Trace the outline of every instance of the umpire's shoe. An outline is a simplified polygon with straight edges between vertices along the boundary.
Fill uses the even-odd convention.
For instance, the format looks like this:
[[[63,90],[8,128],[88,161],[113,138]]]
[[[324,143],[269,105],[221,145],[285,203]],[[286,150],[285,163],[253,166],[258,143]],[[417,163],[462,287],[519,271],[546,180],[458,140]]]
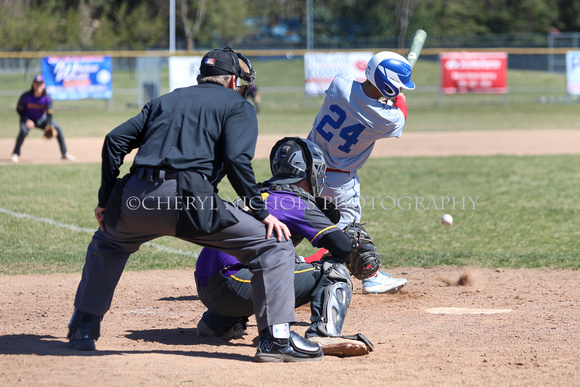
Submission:
[[[95,350],[95,341],[92,337],[92,329],[90,321],[89,323],[82,323],[76,331],[71,334],[69,338],[69,342],[70,346],[77,350]]]
[[[317,344],[303,338],[294,332],[290,332],[288,323],[283,324],[278,324],[270,326],[260,332],[258,347],[255,357],[256,362],[296,362],[321,360],[323,356],[322,348]]]
[[[95,350],[95,341],[100,337],[100,323],[102,319],[102,316],[98,316],[83,312],[76,309],[69,324],[69,331],[67,336],[70,346],[77,350],[81,350],[90,351]]]

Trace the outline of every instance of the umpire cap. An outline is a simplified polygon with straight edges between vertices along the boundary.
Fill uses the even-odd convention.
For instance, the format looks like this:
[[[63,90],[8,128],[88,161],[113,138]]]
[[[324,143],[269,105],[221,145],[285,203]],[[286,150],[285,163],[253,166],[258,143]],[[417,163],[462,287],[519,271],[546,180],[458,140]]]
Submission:
[[[215,49],[209,52],[202,58],[200,68],[200,75],[204,76],[225,75],[235,75],[248,82],[253,83],[255,76],[250,60],[242,54],[235,52],[229,47],[226,47],[222,49]]]

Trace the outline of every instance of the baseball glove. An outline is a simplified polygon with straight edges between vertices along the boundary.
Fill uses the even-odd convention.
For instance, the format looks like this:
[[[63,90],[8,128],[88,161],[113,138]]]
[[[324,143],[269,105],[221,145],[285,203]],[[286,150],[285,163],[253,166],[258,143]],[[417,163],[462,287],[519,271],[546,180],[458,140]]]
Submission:
[[[57,136],[57,132],[54,126],[55,125],[49,124],[51,125],[47,125],[44,129],[44,133],[43,138],[47,140],[49,140]]]
[[[376,249],[376,247],[370,236],[361,224],[353,222],[346,227],[344,231],[349,237],[353,245],[354,250],[349,261],[345,263],[351,274],[357,279],[362,280],[370,277],[376,273],[380,267],[382,258]]]

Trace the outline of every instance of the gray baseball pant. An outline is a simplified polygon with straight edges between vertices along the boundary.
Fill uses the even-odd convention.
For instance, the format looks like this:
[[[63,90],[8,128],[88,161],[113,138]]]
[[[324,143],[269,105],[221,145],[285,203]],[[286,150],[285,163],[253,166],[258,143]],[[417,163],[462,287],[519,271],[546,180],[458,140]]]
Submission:
[[[77,290],[74,305],[78,310],[100,316],[104,315],[110,308],[114,292],[129,256],[138,250],[142,244],[162,236],[175,236],[179,210],[170,202],[178,196],[177,180],[149,181],[133,175],[127,182],[122,196],[120,214],[115,228],[107,227],[105,231],[97,230],[88,247],[81,280]],[[290,241],[278,242],[275,236],[265,239],[266,229],[264,224],[228,203],[228,208],[240,222],[211,235],[183,239],[193,243],[223,251],[236,257],[243,263],[248,264],[252,273],[252,289],[255,314],[259,331],[275,324],[297,321],[294,312],[294,248]],[[153,198],[162,198],[158,207]]]

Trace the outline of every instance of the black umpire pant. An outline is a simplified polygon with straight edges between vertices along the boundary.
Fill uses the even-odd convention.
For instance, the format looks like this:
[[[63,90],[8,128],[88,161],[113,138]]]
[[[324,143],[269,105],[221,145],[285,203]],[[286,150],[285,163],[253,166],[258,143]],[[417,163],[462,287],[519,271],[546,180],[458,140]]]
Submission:
[[[108,226],[105,231],[97,230],[87,250],[86,259],[74,304],[78,310],[100,316],[104,315],[110,308],[114,292],[129,256],[138,250],[142,244],[162,236],[175,236],[179,212],[174,202],[179,196],[178,180],[174,179],[150,181],[135,174],[126,182],[121,199],[120,213],[115,227]],[[266,229],[264,224],[228,203],[228,208],[238,220],[238,223],[213,234],[198,237],[180,238],[196,244],[220,250],[234,256],[244,264],[248,264],[253,275],[251,281],[254,311],[260,331],[270,325],[296,321],[294,310],[294,248],[290,241],[278,242],[275,236],[265,239]]]

